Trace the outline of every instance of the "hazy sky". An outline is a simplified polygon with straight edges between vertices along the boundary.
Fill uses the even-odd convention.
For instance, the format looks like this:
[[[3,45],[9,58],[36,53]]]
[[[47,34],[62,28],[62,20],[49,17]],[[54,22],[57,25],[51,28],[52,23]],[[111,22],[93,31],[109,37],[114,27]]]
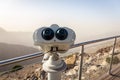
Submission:
[[[2,27],[10,31],[33,31],[37,28],[43,26],[49,26],[52,24],[57,24],[61,26],[65,26],[69,27],[73,29],[77,32],[81,34],[81,33],[85,34],[86,33],[94,34],[111,33],[109,32],[119,33],[120,31],[120,0],[0,0],[0,27]]]

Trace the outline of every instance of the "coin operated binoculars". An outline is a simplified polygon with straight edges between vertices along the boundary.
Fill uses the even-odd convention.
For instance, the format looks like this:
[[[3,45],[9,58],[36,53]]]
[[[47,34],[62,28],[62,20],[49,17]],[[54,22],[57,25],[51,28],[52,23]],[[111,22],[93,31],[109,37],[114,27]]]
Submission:
[[[34,43],[36,46],[40,46],[44,53],[45,53],[43,59],[43,70],[47,72],[48,74],[48,80],[61,80],[61,72],[65,70],[66,68],[66,63],[64,61],[60,59],[59,54],[62,54],[66,52],[70,49],[73,44],[74,46],[75,36],[76,38],[75,33],[72,29],[65,27],[59,27],[58,25],[54,24],[49,27],[44,27],[37,29],[34,33],[33,37]]]

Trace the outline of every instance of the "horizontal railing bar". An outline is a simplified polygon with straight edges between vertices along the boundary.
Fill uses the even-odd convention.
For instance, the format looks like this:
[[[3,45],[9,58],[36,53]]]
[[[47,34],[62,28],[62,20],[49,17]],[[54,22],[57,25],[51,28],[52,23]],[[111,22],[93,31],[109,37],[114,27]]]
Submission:
[[[116,36],[104,38],[95,40],[88,41],[76,44],[71,46],[71,48],[80,47],[78,46],[86,45],[94,43],[100,42],[113,39],[115,38],[119,38],[120,36],[120,35],[118,36]]]
[[[0,61],[0,66],[2,66],[15,63],[18,62],[19,62],[30,59],[43,56],[43,53],[39,52],[37,53],[35,53],[22,56],[9,59]],[[70,47],[73,48],[78,47],[84,45],[95,43],[108,40],[120,37],[120,36],[115,36],[111,37],[105,38],[94,40],[88,41],[76,44]]]
[[[26,55],[13,58],[5,60],[0,61],[0,67],[3,66],[10,64],[17,63],[15,62],[20,62],[25,60],[32,59],[34,58],[43,56],[43,53],[39,52],[35,53]]]

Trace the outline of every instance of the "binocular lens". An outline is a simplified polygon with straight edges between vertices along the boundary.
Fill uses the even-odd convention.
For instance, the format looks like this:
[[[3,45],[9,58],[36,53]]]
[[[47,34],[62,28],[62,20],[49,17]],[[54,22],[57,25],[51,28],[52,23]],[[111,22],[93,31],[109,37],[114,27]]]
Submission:
[[[67,38],[68,34],[67,30],[63,28],[59,28],[56,32],[56,38],[60,40],[65,40]]]
[[[54,31],[52,30],[53,29],[47,28],[43,30],[41,36],[42,34],[43,39],[47,40],[51,40],[54,36]]]

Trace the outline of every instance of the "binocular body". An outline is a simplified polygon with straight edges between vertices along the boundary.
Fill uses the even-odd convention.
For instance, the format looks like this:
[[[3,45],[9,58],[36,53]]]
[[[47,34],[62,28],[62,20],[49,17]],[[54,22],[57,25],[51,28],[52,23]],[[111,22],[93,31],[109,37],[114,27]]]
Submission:
[[[76,37],[75,33],[72,29],[65,27],[59,27],[58,25],[54,24],[49,27],[43,27],[36,30],[33,35],[34,44],[37,46],[40,46],[44,52],[48,52],[52,50],[54,48],[56,48],[57,52],[62,53],[67,52],[65,51],[69,51],[68,50],[71,46],[72,44],[73,46]]]

